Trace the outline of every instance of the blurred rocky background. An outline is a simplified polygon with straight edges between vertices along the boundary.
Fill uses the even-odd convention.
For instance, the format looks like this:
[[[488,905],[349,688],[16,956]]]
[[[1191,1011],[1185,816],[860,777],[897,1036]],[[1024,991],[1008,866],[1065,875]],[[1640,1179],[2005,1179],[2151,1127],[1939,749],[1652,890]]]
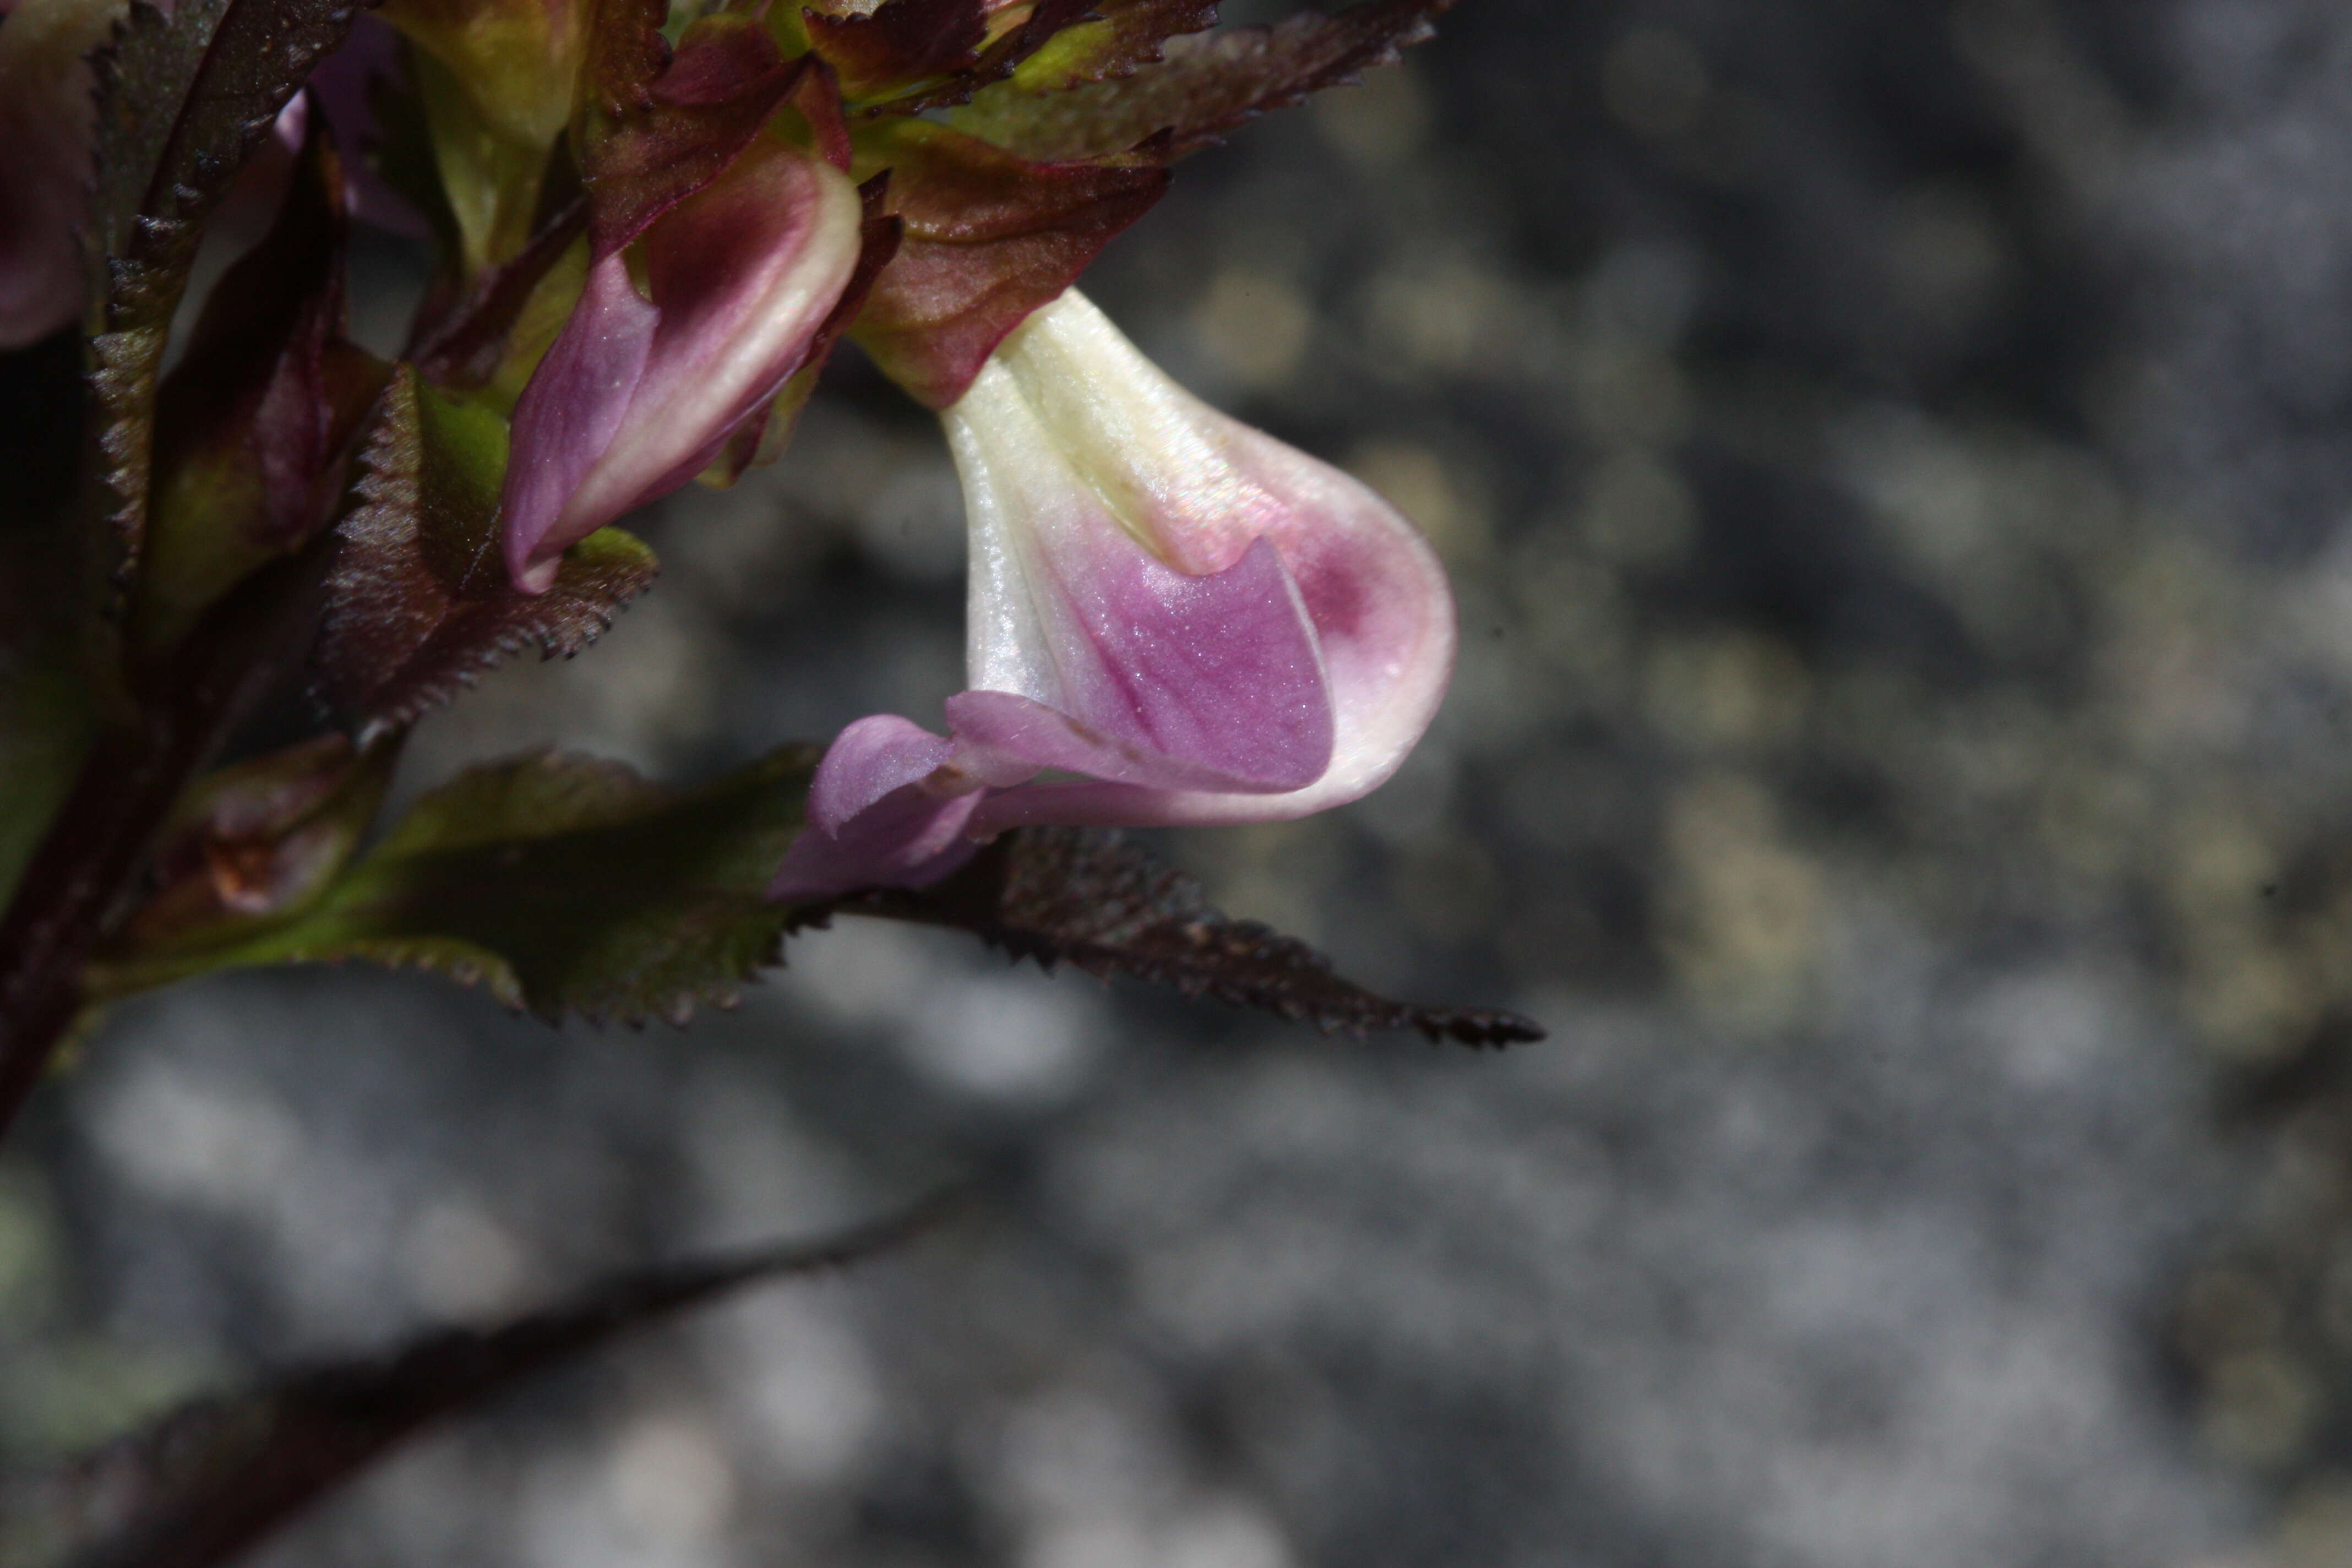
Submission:
[[[1307,824],[1171,838],[1226,907],[1319,941],[1357,977],[1413,998],[1519,1006],[1555,1038],[1505,1058],[1339,1038],[999,962],[952,937],[854,924],[806,939],[740,1012],[672,1030],[547,1033],[430,977],[307,972],[209,982],[124,1009],[50,1089],[0,1167],[0,1458],[33,1465],[252,1369],[518,1309],[614,1266],[856,1219],[975,1167],[1008,1171],[980,1218],[847,1278],[779,1287],[633,1343],[413,1447],[258,1559],[275,1568],[2316,1568],[2352,1561],[2352,11],[2321,0],[1468,0],[1404,70],[1257,126],[1199,161],[1088,285],[1147,350],[1207,396],[1378,483],[1437,538],[1460,587],[1465,652],[1449,709],[1403,776],[1365,805]],[[727,496],[684,495],[650,525],[668,574],[589,657],[503,672],[419,736],[409,791],[470,760],[556,741],[686,779],[879,709],[932,714],[960,671],[961,536],[954,476],[929,420],[845,364],[779,470]],[[390,252],[371,260],[385,300],[414,280]]]

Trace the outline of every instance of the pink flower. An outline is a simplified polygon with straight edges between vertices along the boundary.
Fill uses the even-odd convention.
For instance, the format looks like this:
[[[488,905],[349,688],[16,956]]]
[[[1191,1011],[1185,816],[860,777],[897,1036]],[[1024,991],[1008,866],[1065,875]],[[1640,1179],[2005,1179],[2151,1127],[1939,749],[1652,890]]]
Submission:
[[[892,715],[866,719],[844,731],[812,782],[808,826],[780,868],[771,896],[810,900],[876,886],[919,886],[948,874],[993,835],[1021,824],[1171,825],[1265,821],[1299,816],[1359,798],[1390,776],[1427,728],[1449,679],[1455,640],[1452,603],[1442,566],[1409,522],[1361,483],[1199,403],[1160,373],[1075,290],[1040,310],[1005,342],[944,419],[966,490],[971,555],[966,691],[947,700],[948,738]]]
[[[816,357],[825,327],[857,269],[863,214],[858,191],[839,169],[771,135],[759,135],[713,182],[653,220],[641,238],[646,293],[634,282],[625,249],[595,259],[582,297],[517,403],[503,499],[504,554],[516,584],[540,593],[551,583],[562,551],[604,524],[684,483],[710,464],[738,432],[763,416],[785,383]]]

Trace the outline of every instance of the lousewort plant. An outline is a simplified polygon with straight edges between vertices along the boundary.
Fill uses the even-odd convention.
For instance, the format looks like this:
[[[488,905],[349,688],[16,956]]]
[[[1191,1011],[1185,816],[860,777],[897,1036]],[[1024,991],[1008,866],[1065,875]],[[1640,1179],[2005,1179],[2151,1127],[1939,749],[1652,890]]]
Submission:
[[[16,0],[0,32],[0,366],[27,437],[0,510],[0,1126],[110,1003],[183,978],[241,966],[366,961],[440,970],[544,1018],[685,1019],[772,963],[793,931],[842,913],[957,927],[1041,961],[1132,975],[1346,1030],[1403,1027],[1479,1045],[1536,1037],[1507,1014],[1408,1007],[1356,988],[1300,943],[1223,917],[1115,830],[1291,818],[1352,802],[1391,775],[1437,712],[1454,658],[1454,605],[1438,560],[1400,512],[1355,479],[1207,407],[1164,376],[1073,286],[1101,249],[1161,196],[1175,164],[1255,116],[1391,62],[1449,0],[1388,0],[1218,32],[1212,0],[391,0],[364,16],[343,0]],[[939,419],[963,482],[970,545],[966,681],[937,730],[887,713],[695,785],[658,786],[615,764],[541,752],[439,783],[394,822],[378,821],[409,728],[517,648],[578,653],[657,574],[652,552],[616,524],[692,480],[724,487],[758,464],[825,461],[791,447],[796,418],[845,341]],[[627,1325],[765,1273],[843,1259],[905,1234],[908,1220],[838,1239],[636,1276],[497,1331],[423,1342],[398,1358],[296,1376],[119,1449],[105,1509],[65,1507],[44,1549],[118,1563],[215,1563],[414,1426]],[[355,224],[430,247],[432,276],[396,358],[352,341],[345,263]],[[206,235],[250,239],[182,310]]]

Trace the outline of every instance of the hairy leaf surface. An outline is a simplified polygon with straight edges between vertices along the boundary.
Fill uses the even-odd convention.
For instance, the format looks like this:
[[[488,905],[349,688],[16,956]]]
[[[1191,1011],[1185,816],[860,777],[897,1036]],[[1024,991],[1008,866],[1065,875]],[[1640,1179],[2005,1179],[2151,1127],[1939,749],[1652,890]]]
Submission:
[[[1112,238],[1149,209],[1165,191],[1168,175],[1157,168],[1035,163],[929,121],[894,120],[860,135],[860,158],[889,168],[891,203],[904,226],[897,254],[878,278],[851,335],[904,387],[933,408],[957,401],[1000,342],[1034,310],[1062,293]]]
[[[110,515],[126,563],[135,562],[142,542],[157,377],[174,310],[184,292],[205,221],[272,122],[322,57],[342,39],[358,8],[348,0],[185,0],[167,18],[146,0],[136,0],[116,39],[97,59],[97,184],[92,226],[104,258],[103,297],[91,384],[100,407],[100,437]]]
[[[1393,62],[1402,48],[1432,37],[1431,19],[1449,8],[1454,0],[1369,0],[1334,16],[1306,11],[1277,25],[1172,39],[1158,63],[1142,66],[1123,80],[1094,81],[1061,90],[1035,90],[1018,77],[988,89],[948,117],[954,126],[1030,159],[1051,162],[1127,154],[1154,162],[1172,161],[1209,145],[1258,113],[1299,102],[1314,92],[1357,80],[1363,70]]]
[[[146,562],[134,596],[131,637],[139,658],[167,653],[211,602],[250,570],[304,543],[323,522],[341,481],[329,479],[385,377],[385,366],[348,341],[344,296],[345,216],[341,167],[322,132],[315,126],[269,233],[223,276],[207,299],[183,360],[163,385],[157,405],[154,478]]]
[[[547,657],[575,655],[608,629],[620,608],[651,584],[659,566],[644,544],[617,529],[602,530],[567,552],[553,587],[538,596],[518,592],[507,574],[499,549],[498,504],[507,458],[506,423],[487,407],[443,396],[402,365],[387,390],[361,465],[360,504],[341,524],[341,550],[328,583],[327,609],[316,661],[320,693],[374,729],[402,729],[471,684],[481,672],[526,647],[538,646]]]
[[[704,789],[676,792],[653,785],[622,764],[551,752],[474,769],[422,798],[383,841],[295,916],[253,921],[227,940],[127,955],[93,974],[98,988],[118,994],[223,967],[353,961],[433,969],[485,987],[505,1003],[552,1022],[568,1014],[632,1022],[656,1016],[681,1022],[698,1005],[726,1005],[760,969],[775,964],[791,910],[766,901],[763,890],[800,825],[814,749],[783,750]]]

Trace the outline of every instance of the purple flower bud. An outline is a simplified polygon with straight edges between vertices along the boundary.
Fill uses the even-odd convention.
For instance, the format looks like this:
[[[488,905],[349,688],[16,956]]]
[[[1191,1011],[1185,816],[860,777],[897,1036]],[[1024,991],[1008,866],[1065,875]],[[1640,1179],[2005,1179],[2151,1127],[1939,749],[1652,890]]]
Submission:
[[[890,716],[852,725],[824,758],[811,789],[810,821],[770,889],[777,899],[813,900],[874,886],[919,886],[949,873],[983,840],[1018,824],[1166,825],[1275,821],[1355,800],[1390,776],[1429,725],[1452,670],[1454,614],[1442,566],[1409,522],[1361,483],[1204,405],[1164,377],[1081,296],[1068,292],[1015,331],[943,417],[965,486],[971,553],[966,691],[948,700],[949,740]]]
[[[740,427],[761,416],[790,378],[808,363],[858,263],[862,226],[861,199],[845,174],[824,161],[765,135],[753,142],[717,180],[654,221],[642,238],[647,294],[633,281],[625,251],[594,261],[582,297],[515,407],[501,521],[507,563],[516,583],[529,592],[545,591],[563,550],[624,513],[679,486],[707,467]]]

